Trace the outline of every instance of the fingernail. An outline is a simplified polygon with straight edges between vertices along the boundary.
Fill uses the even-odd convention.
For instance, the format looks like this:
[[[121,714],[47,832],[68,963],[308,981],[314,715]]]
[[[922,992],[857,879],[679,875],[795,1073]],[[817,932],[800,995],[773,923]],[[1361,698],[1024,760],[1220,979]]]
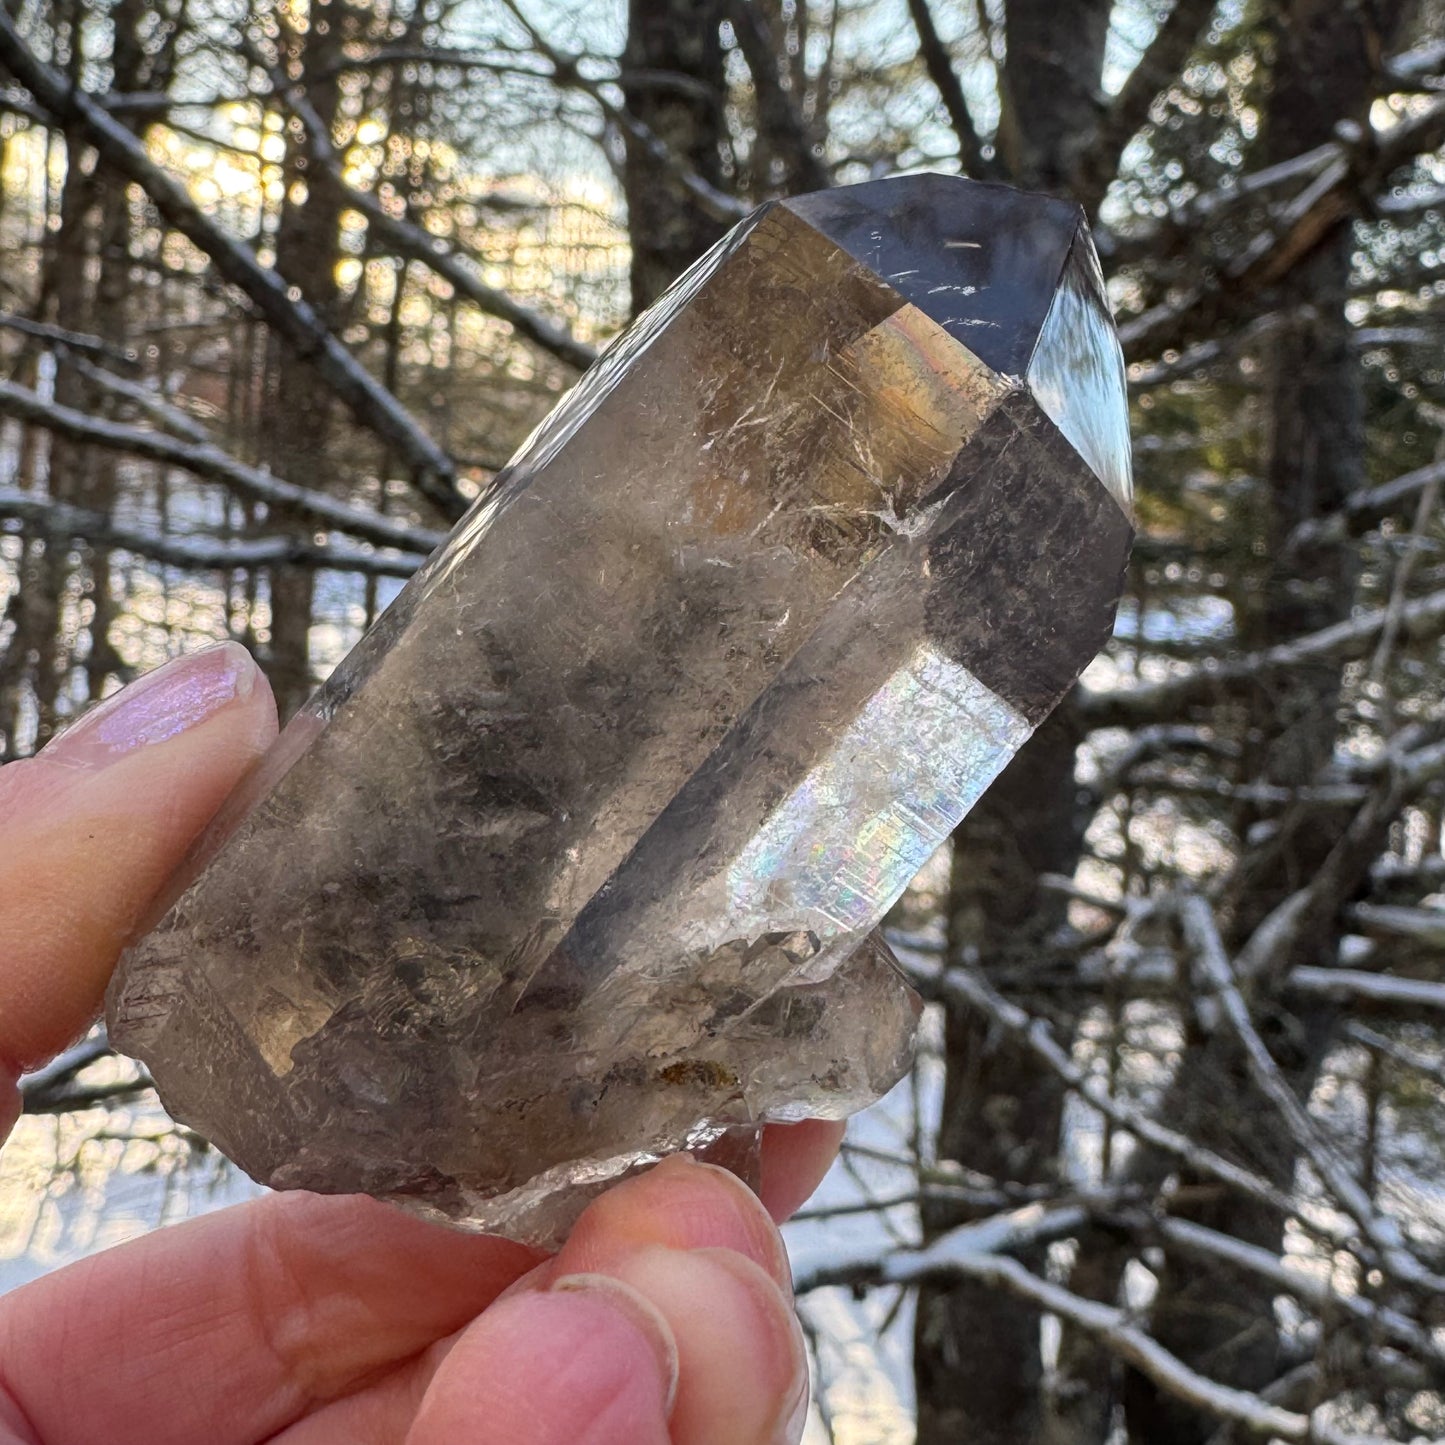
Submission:
[[[778,1445],[800,1445],[806,1426],[810,1401],[810,1376],[806,1344],[800,1324],[795,1315],[792,1320],[797,1358],[800,1362],[795,1378],[795,1386],[792,1401],[784,1410],[779,1427],[774,1437]]]
[[[665,1386],[665,1413],[670,1413],[675,1402],[680,1372],[678,1349],[675,1337],[665,1317],[642,1293],[614,1277],[598,1274],[579,1273],[561,1277],[551,1285],[551,1292],[578,1293],[604,1302],[622,1314],[640,1331],[653,1347],[663,1371]]]
[[[259,670],[247,651],[235,642],[223,642],[170,661],[120,691],[88,712],[44,748],[45,759],[79,768],[101,768],[142,747],[169,739],[209,718],[232,703],[251,696]]]

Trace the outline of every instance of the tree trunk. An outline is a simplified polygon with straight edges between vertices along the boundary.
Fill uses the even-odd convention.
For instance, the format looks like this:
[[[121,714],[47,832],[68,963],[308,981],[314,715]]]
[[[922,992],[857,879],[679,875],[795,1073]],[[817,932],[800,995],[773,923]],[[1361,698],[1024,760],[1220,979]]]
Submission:
[[[629,0],[627,41],[623,59],[624,70],[635,77],[623,85],[628,111],[658,138],[678,164],[716,187],[722,184],[722,147],[725,137],[723,56],[720,31],[727,0]],[[635,314],[651,304],[677,275],[723,234],[727,226],[705,213],[677,175],[665,169],[634,139],[628,138],[623,186],[629,213],[632,306]],[[695,84],[659,84],[659,76],[671,74]]]
[[[276,270],[331,324],[340,292],[336,278],[342,206],[342,191],[325,171],[308,166],[306,141],[293,123],[287,129],[286,192],[276,236]],[[287,347],[274,345],[267,458],[278,473],[312,487],[327,490],[333,463],[330,453],[334,414],[333,397],[317,385],[308,363]],[[271,630],[268,670],[283,721],[304,702],[314,685],[308,652],[316,576],[311,570],[281,566],[270,572]],[[323,126],[333,126],[340,101],[337,69],[349,32],[362,22],[362,13],[342,0],[313,0],[306,34],[290,33],[291,44],[308,81],[305,93]]]
[[[1104,52],[1113,0],[1010,0],[1006,8],[1006,56],[999,76],[1001,107],[996,149],[1010,180],[1025,187],[1066,193],[1074,172],[1074,151],[1090,134],[1099,114]]]
[[[1079,736],[1066,703],[1039,730],[954,835],[948,925],[949,956],[974,958],[985,969],[1029,962],[1063,918],[1059,902],[1038,887],[1042,873],[1073,871],[1082,837],[1076,823],[1074,757]],[[1043,1416],[1040,1320],[1037,1311],[987,1287],[964,1285],[920,1289],[915,1334],[915,1367],[918,1401],[918,1445],[1011,1445],[1037,1439]],[[1041,1070],[1027,1048],[993,1037],[986,1021],[970,1010],[951,1007],[946,1018],[946,1081],[937,1155],[1001,1180],[1030,1183],[1050,1181],[1056,1168],[1064,1095],[1054,1076]],[[979,1215],[956,1205],[932,1205],[924,1208],[925,1234],[932,1236]]]

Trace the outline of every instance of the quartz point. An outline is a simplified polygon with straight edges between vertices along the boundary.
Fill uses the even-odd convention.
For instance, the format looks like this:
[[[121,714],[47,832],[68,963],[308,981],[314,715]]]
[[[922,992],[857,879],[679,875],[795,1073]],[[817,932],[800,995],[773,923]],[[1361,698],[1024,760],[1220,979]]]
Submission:
[[[167,1108],[268,1185],[378,1195],[466,1226],[551,1243],[595,1190],[672,1150],[700,1148],[763,1121],[849,1114],[884,1093],[907,1068],[918,1003],[875,929],[884,913],[1109,637],[1132,533],[1125,373],[1091,240],[1077,206],[999,186],[920,174],[769,203],[741,223],[624,334],[552,413],[231,798],[169,890],[159,926],[127,951],[107,999],[112,1040],[147,1063]]]

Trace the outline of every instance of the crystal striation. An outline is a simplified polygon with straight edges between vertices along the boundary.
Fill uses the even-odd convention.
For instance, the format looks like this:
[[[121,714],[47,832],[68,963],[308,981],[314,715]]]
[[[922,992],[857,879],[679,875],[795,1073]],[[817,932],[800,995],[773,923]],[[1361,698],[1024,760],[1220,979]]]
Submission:
[[[1123,367],[1091,242],[1077,207],[995,186],[924,174],[768,204],[736,228],[616,343],[544,423],[227,804],[172,889],[163,921],[125,956],[108,998],[112,1040],[148,1063],[166,1105],[264,1183],[374,1193],[462,1223],[544,1241],[563,1230],[588,1192],[661,1155],[761,1121],[849,1113],[886,1091],[906,1067],[918,1004],[874,930],[884,913],[1109,636],[1130,540],[1130,471]]]

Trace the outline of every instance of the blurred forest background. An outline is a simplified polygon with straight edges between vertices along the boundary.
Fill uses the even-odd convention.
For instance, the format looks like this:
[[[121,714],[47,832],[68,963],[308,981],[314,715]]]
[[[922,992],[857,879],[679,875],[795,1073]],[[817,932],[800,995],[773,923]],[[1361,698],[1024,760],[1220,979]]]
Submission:
[[[819,1392],[811,1439],[929,1445],[1399,1441],[1445,1438],[1445,656],[1445,6],[1434,0],[61,0],[3,0],[0,30],[0,759],[24,757],[94,699],[171,654],[228,635],[254,648],[293,711],[596,353],[693,258],[760,199],[924,167],[1073,196],[1091,214],[1130,371],[1141,536],[1115,641],[895,913],[895,946],[933,1002],[915,1079],[848,1144],[837,1181],[801,1227],[799,1302],[816,1350]],[[144,1082],[89,1041],[25,1083],[28,1117],[1,1173],[0,1247],[35,1248],[65,1200],[120,1167],[179,1177],[206,1166],[200,1146],[144,1110]],[[845,1387],[860,1358],[907,1346],[882,1375],[897,1409]]]

